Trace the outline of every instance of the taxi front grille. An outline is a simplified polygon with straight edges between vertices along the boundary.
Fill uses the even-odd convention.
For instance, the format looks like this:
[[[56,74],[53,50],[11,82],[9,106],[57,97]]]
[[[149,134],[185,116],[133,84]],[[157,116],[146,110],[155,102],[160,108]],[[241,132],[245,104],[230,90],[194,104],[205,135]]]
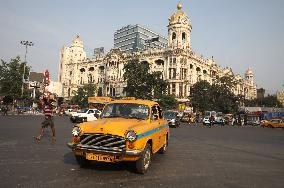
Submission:
[[[109,150],[109,149],[119,151],[125,149],[125,142],[126,144],[125,138],[118,136],[102,134],[85,134],[81,136],[80,143],[81,145],[89,147],[102,148]]]

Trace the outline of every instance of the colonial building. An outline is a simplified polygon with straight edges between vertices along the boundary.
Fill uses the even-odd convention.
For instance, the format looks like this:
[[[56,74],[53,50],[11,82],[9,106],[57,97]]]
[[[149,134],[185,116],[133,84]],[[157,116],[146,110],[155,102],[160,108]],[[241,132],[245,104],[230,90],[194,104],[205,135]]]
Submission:
[[[280,92],[277,92],[276,95],[277,99],[282,105],[284,108],[284,91]]]
[[[65,98],[70,98],[73,91],[84,84],[93,83],[97,85],[97,96],[124,96],[123,89],[126,85],[123,79],[123,67],[129,60],[138,59],[140,63],[149,63],[151,71],[161,71],[163,78],[169,82],[168,93],[173,94],[180,99],[185,99],[189,96],[190,88],[192,85],[201,80],[205,80],[212,83],[216,76],[233,75],[237,81],[237,85],[231,90],[236,94],[244,95],[246,99],[251,99],[256,98],[256,87],[252,70],[249,68],[246,72],[244,78],[237,74],[234,74],[231,68],[222,68],[215,62],[213,58],[205,59],[193,51],[191,47],[191,34],[192,26],[189,18],[182,10],[182,6],[179,2],[177,6],[177,11],[169,17],[168,32],[168,44],[166,48],[150,48],[144,49],[131,53],[125,53],[118,48],[114,48],[104,55],[91,58],[87,58],[84,49],[83,40],[78,36],[74,39],[71,46],[62,48],[60,58],[60,65],[59,82],[63,82],[63,94]]]

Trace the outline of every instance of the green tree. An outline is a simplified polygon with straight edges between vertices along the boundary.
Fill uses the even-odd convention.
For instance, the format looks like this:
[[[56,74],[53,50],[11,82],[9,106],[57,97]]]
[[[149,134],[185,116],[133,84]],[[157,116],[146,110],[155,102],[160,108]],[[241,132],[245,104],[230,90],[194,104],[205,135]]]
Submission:
[[[269,95],[263,98],[254,99],[250,100],[245,100],[245,106],[254,107],[283,107],[281,103],[278,101],[276,96],[274,95]]]
[[[10,62],[5,62],[5,61],[1,59],[0,70],[0,95],[5,96],[9,96],[13,98],[13,100],[17,99],[21,97],[23,80],[23,76],[24,66],[25,68],[25,73],[24,78],[27,80],[30,68],[23,63],[22,64],[19,55],[15,58],[10,60]],[[29,98],[29,91],[27,90],[27,86],[25,83],[24,86],[24,98]]]
[[[176,107],[177,105],[177,100],[176,100],[174,95],[160,95],[158,98],[158,102],[163,109],[166,110],[172,109]]]
[[[200,81],[193,85],[191,97],[192,97],[192,104],[195,109],[202,112],[210,110],[219,111],[226,113],[233,113],[237,112],[240,103],[242,98],[242,96],[235,96],[232,91],[232,89],[235,85],[236,84],[234,80],[231,76],[226,76],[218,78],[214,81],[212,85],[206,81]]]
[[[124,90],[127,94],[127,96],[130,96],[135,97],[141,99],[156,99],[164,94],[168,85],[169,84],[160,77],[162,76],[161,72],[155,72],[151,73],[149,72],[150,68],[148,63],[141,63],[140,64],[138,60],[130,60],[124,67],[124,79],[127,83],[127,87],[124,88]]]
[[[74,96],[71,99],[71,104],[77,104],[82,108],[87,108],[88,106],[88,97],[94,96],[96,91],[96,85],[94,84],[86,84],[81,87],[78,87],[78,90],[74,92]]]
[[[197,111],[203,112],[207,110],[209,110],[213,108],[212,103],[213,97],[212,99],[211,91],[212,93],[211,88],[212,90],[210,83],[209,83],[206,81],[202,80],[194,84],[191,89],[191,99],[193,108]]]
[[[225,88],[231,91],[233,90],[231,89],[234,89],[237,83],[237,82],[234,77],[235,76],[227,74],[221,77],[219,77],[217,76],[213,81],[213,85],[217,85],[221,87]]]

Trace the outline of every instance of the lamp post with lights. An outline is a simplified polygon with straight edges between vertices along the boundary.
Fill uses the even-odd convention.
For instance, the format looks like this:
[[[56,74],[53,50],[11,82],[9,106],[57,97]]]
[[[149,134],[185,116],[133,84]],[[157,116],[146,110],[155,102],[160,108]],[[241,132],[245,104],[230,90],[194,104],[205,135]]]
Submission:
[[[20,43],[25,46],[25,50],[26,48],[25,53],[25,60],[23,68],[22,83],[21,97],[23,97],[24,88],[24,84],[25,80],[24,78],[26,65],[27,61],[26,62],[27,50],[28,46],[33,46],[34,44],[33,42],[27,41],[21,41]]]

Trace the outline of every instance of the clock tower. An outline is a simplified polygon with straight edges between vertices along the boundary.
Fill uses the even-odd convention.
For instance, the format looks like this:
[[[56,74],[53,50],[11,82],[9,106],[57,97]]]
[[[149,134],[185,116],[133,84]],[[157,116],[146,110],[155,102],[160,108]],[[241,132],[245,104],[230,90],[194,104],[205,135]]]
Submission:
[[[191,23],[187,15],[182,11],[182,7],[181,3],[178,3],[177,7],[177,11],[169,18],[168,33],[168,46],[173,49],[179,48],[180,49],[187,49],[191,50],[190,37],[191,32],[192,28]]]

